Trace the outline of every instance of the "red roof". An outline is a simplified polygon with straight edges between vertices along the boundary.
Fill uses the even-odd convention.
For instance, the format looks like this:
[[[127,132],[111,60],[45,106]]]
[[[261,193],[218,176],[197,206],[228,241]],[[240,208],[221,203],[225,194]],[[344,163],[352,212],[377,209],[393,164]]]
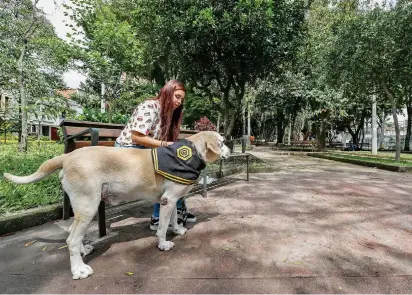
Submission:
[[[66,89],[62,90],[57,90],[57,93],[60,94],[64,97],[68,99],[70,99],[73,94],[77,93],[77,89]]]

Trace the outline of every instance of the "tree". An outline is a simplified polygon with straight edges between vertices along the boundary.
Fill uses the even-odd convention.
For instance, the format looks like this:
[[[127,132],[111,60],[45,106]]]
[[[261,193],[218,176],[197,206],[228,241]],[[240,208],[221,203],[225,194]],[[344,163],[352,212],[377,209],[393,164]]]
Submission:
[[[0,86],[4,89],[18,93],[20,130],[19,145],[19,150],[25,152],[27,149],[27,113],[31,104],[36,98],[46,96],[51,94],[53,90],[63,85],[61,78],[69,57],[66,50],[63,42],[57,37],[51,24],[47,19],[41,9],[37,7],[39,0],[32,1],[28,0],[19,1],[17,0],[5,0],[0,3],[0,11],[1,15],[0,20],[0,51]]]
[[[396,161],[400,159],[400,138],[399,125],[397,121],[397,111],[404,103],[408,88],[411,84],[409,76],[411,59],[407,45],[411,34],[411,7],[407,1],[399,1],[395,7],[385,7],[371,6],[367,1],[347,0],[340,1],[315,1],[309,16],[309,35],[306,53],[308,62],[312,67],[309,71],[319,89],[330,88],[340,94],[335,100],[335,106],[341,106],[347,119],[351,117],[350,113],[357,109],[361,111],[360,121],[358,127],[363,124],[363,120],[368,117],[367,105],[374,94],[377,98],[379,106],[390,102],[395,123],[397,148]],[[352,132],[354,139],[358,137],[357,132]]]
[[[125,13],[122,19],[129,19],[137,29],[138,35],[142,36],[144,64],[150,69],[157,69],[166,79],[177,78],[187,81],[205,93],[214,107],[222,113],[226,138],[230,136],[241,107],[246,85],[255,83],[256,79],[272,72],[282,72],[282,66],[293,59],[300,39],[305,10],[302,1],[273,1],[269,0],[259,1],[217,1],[213,0],[195,1],[156,1],[133,1],[127,6],[127,10],[136,12],[131,16]],[[213,102],[214,97],[221,98],[222,106]]]
[[[135,83],[134,79],[140,67],[141,59],[140,55],[141,49],[140,43],[132,27],[127,20],[120,20],[115,13],[118,8],[112,1],[94,0],[74,0],[69,4],[65,5],[67,12],[75,22],[75,26],[72,26],[74,32],[68,35],[72,41],[72,53],[73,57],[77,62],[77,69],[88,77],[96,92],[100,94],[106,103],[109,122],[111,122],[111,115],[114,111],[116,100],[120,99],[124,92],[128,92],[127,86]]]
[[[395,9],[388,9],[377,7],[364,11],[360,10],[347,21],[341,24],[337,30],[337,35],[331,56],[335,60],[331,63],[330,73],[334,72],[337,83],[349,84],[369,95],[374,94],[391,103],[392,113],[395,125],[396,135],[396,161],[400,160],[400,132],[397,114],[400,105],[404,104],[404,92],[409,87],[411,79],[406,72],[412,70],[409,46],[405,41],[412,32],[410,23],[412,19],[412,6],[399,4]],[[340,73],[338,78],[336,72]]]
[[[308,88],[307,79],[301,72],[293,72],[293,69],[282,72],[282,74],[276,77],[271,75],[264,81],[259,81],[255,102],[255,113],[260,114],[260,118],[254,118],[262,123],[257,124],[263,127],[259,131],[265,135],[267,141],[272,134],[264,129],[274,130],[271,126],[274,122],[277,128],[277,143],[283,143],[283,138],[285,133],[285,129],[288,124],[294,126],[299,113],[305,110],[311,97],[310,89]]]

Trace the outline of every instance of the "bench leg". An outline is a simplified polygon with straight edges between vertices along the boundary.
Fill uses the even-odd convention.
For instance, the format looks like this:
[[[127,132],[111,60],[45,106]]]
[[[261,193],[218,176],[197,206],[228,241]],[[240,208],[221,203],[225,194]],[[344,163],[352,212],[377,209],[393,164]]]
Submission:
[[[206,167],[203,171],[203,197],[206,198],[207,196],[207,178]]]
[[[70,204],[70,200],[66,192],[62,192],[64,193],[63,200],[63,220],[65,220],[69,219],[73,215]]]
[[[103,201],[101,201],[99,205],[98,212],[98,220],[99,232],[99,236],[102,237],[106,235],[106,229],[105,212],[105,202]]]
[[[223,160],[220,160],[219,167],[219,178],[222,178],[222,170]]]

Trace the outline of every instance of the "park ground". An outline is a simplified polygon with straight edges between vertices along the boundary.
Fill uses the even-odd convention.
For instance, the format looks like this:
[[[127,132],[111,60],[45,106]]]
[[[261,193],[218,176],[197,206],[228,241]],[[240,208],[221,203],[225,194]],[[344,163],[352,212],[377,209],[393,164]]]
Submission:
[[[90,277],[80,281],[71,280],[68,250],[64,247],[70,221],[59,221],[31,228],[0,239],[0,293],[410,293],[412,289],[412,249],[409,244],[412,237],[412,186],[409,173],[398,173],[298,155],[280,155],[263,147],[252,151],[254,155],[264,160],[269,166],[278,168],[276,172],[251,174],[249,183],[241,179],[246,175],[236,175],[239,180],[210,191],[207,198],[196,195],[188,199],[188,204],[199,219],[184,236],[169,236],[175,243],[175,248],[167,252],[157,251],[155,234],[149,228],[151,205],[143,202],[136,206],[108,214],[109,237],[101,241],[97,240],[97,225],[93,224],[85,240],[95,245],[95,251],[84,259],[96,272]]]

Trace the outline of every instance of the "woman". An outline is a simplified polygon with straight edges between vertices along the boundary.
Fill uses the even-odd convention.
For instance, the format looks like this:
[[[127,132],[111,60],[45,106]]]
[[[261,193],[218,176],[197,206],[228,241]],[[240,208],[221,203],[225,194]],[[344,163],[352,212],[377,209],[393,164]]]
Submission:
[[[183,112],[183,102],[186,91],[184,85],[180,82],[176,80],[171,80],[165,84],[156,97],[145,101],[137,106],[127,124],[116,140],[115,147],[136,148],[144,149],[170,145],[177,140],[180,130]],[[177,204],[179,223],[186,222],[196,222],[196,217],[192,214],[187,212],[184,200],[179,200]],[[154,204],[154,211],[151,220],[150,229],[157,230],[159,222],[160,203]]]

